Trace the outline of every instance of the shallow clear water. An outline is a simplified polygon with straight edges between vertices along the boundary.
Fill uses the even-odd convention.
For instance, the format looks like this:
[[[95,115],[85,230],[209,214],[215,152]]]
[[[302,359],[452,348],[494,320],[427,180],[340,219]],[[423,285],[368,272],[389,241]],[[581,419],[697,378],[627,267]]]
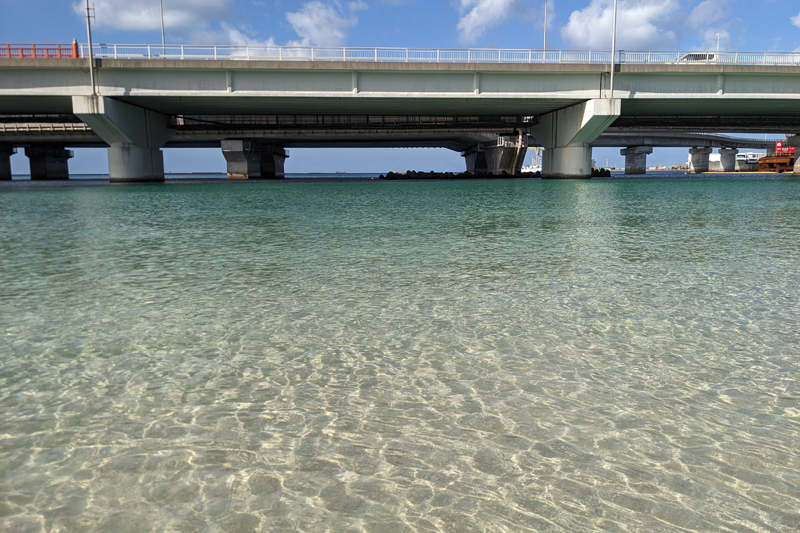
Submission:
[[[0,198],[0,530],[39,531],[560,531],[798,531],[800,525],[800,179],[757,179],[209,184],[1,187]]]

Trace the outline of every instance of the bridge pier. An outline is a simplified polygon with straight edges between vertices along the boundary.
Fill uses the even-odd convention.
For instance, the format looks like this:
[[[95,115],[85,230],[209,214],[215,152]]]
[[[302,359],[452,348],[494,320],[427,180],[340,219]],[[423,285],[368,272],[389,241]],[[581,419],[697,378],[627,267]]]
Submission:
[[[69,180],[68,159],[73,158],[73,152],[57,145],[33,145],[25,148],[25,154],[29,159],[31,180]]]
[[[485,149],[481,146],[477,145],[462,153],[462,155],[465,159],[466,167],[466,171],[470,173],[488,173],[488,168]]]
[[[619,154],[625,156],[625,174],[646,174],[646,159],[648,154],[652,154],[653,150],[653,147],[647,146],[633,146],[621,150]]]
[[[242,179],[261,178],[260,164],[262,155],[261,151],[262,145],[245,140],[221,140],[221,146],[222,152],[227,164],[227,179]]]
[[[72,101],[73,105],[73,112],[108,144],[109,177],[111,182],[164,182],[163,154],[161,148],[173,133],[166,126],[166,117],[158,113],[100,96],[74,96]]]
[[[12,180],[12,177],[10,159],[11,156],[16,153],[16,149],[12,145],[4,144],[0,144],[0,181]]]
[[[269,145],[265,145],[261,160],[261,176],[265,179],[280,179],[285,177],[285,159],[289,157],[288,151],[279,147]]]
[[[591,178],[592,143],[621,115],[621,103],[619,99],[594,99],[541,116],[539,123],[532,128],[533,137],[544,147],[542,177],[552,179],[586,179]]]
[[[284,149],[269,145],[265,145],[257,141],[247,140],[222,140],[221,145],[222,152],[227,162],[227,179],[272,179],[285,178],[284,163],[289,154]]]
[[[709,168],[709,155],[712,151],[712,148],[708,147],[704,147],[700,148],[691,148],[689,152],[691,156],[691,165],[689,171],[692,173],[699,173],[708,172]]]
[[[511,175],[516,175],[520,173],[522,168],[527,149],[527,136],[520,134],[516,136],[498,136],[497,144],[486,143],[477,145],[462,153],[465,160],[467,173],[489,173],[498,175],[504,172]]]
[[[521,170],[527,150],[527,136],[521,134],[515,137],[511,136],[504,136],[498,137],[497,145],[486,147],[485,152],[486,163],[488,171],[493,174],[501,174],[505,172],[511,175],[521,174]]]
[[[721,172],[736,172],[736,157],[738,153],[738,149],[734,148],[719,148],[720,160]]]

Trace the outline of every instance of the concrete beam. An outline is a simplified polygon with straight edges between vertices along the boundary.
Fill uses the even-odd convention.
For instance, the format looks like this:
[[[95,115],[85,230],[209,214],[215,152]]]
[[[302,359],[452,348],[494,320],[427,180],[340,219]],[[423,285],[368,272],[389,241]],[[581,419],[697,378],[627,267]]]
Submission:
[[[708,172],[709,168],[709,155],[713,150],[709,147],[703,147],[701,148],[691,148],[689,152],[691,156],[691,162],[689,171],[692,173],[697,173]]]
[[[625,174],[646,174],[646,156],[654,151],[652,146],[632,146],[620,151],[621,155],[625,156]]]
[[[51,145],[34,145],[25,148],[25,155],[30,159],[30,168],[31,180],[69,180],[68,160],[74,156],[72,150],[66,150],[63,146]]]
[[[621,103],[619,99],[594,99],[541,116],[539,123],[531,128],[532,135],[544,148],[542,174],[544,178],[591,178],[591,159],[592,151],[591,144],[621,115]]]
[[[108,144],[109,177],[111,182],[164,182],[163,154],[160,149],[173,134],[166,126],[166,116],[155,112],[120,102],[107,97],[97,96],[72,96],[73,113],[89,126]]]
[[[4,144],[0,144],[0,181],[12,180],[10,160],[11,155],[16,154],[16,149],[12,145]]]

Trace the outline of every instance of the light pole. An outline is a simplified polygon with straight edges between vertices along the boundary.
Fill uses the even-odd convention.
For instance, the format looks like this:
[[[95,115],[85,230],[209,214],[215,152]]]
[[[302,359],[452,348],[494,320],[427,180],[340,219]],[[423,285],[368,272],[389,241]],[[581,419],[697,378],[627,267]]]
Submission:
[[[548,0],[545,0],[544,5],[544,37],[543,50],[546,51],[547,47],[547,8]],[[544,58],[544,53],[543,56]]]
[[[716,52],[717,54],[719,53],[720,41],[720,34],[718,33],[716,34],[717,40]]]
[[[614,0],[613,20],[612,27],[612,43],[611,64],[610,87],[611,98],[615,97],[614,96],[614,80],[615,66],[616,44],[616,31],[617,13],[618,1]]]
[[[94,75],[94,66],[93,51],[91,27],[91,21],[92,11],[89,6],[89,0],[86,0],[87,33],[88,37],[88,52],[90,67],[90,79],[92,91],[92,95],[96,97],[96,87]]]
[[[165,54],[165,39],[164,22],[163,1],[164,0],[160,0],[161,25],[162,43],[162,55]]]

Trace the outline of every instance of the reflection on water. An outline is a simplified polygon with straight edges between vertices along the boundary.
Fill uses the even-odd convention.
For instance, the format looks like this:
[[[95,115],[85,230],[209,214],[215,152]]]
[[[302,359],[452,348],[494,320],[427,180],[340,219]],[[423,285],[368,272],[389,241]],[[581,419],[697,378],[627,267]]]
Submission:
[[[0,201],[0,530],[19,531],[771,531],[800,530],[800,306],[800,181],[789,179],[658,181],[255,184],[2,188]]]

